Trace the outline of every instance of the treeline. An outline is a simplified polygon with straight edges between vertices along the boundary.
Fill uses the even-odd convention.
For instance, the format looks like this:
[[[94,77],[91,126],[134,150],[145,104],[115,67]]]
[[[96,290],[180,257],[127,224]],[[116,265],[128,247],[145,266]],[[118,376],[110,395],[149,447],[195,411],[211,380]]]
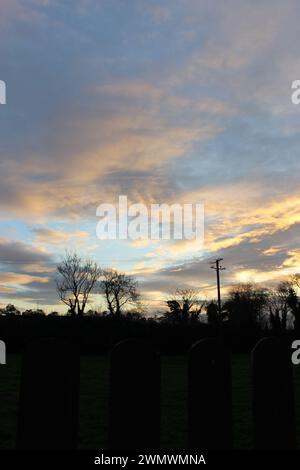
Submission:
[[[200,321],[191,323],[173,323],[143,318],[132,318],[128,316],[115,317],[109,316],[85,316],[81,317],[63,316],[0,316],[0,339],[5,341],[8,353],[21,353],[28,342],[42,338],[60,338],[74,341],[81,354],[107,354],[117,342],[129,338],[139,338],[148,340],[163,354],[185,354],[196,341],[209,337],[216,337],[219,333],[219,328],[215,325],[211,325]],[[247,351],[254,346],[257,340],[269,333],[255,331],[245,331],[239,334],[230,327],[228,323],[224,323],[223,331],[226,344],[234,351]]]
[[[262,287],[252,284],[241,284],[232,288],[220,310],[214,301],[209,302],[201,300],[201,293],[194,289],[179,289],[165,301],[166,309],[158,320],[174,324],[181,324],[205,322],[211,325],[218,325],[228,322],[232,328],[239,331],[248,330],[261,330],[270,329],[278,333],[291,329],[300,330],[300,301],[297,293],[300,286],[300,275],[295,274],[274,289]],[[106,307],[101,313],[118,317],[128,313],[138,318],[144,313],[143,306],[137,280],[132,276],[110,269],[102,269],[92,260],[84,260],[75,253],[67,253],[64,259],[57,267],[56,285],[60,300],[68,307],[69,314],[73,316],[83,316],[86,312],[90,294],[99,293],[105,299]]]
[[[297,339],[300,333],[300,299],[298,295],[300,284],[300,275],[296,274],[272,289],[250,283],[237,285],[231,288],[223,302],[219,311],[216,301],[203,300],[202,293],[194,289],[178,289],[166,299],[164,310],[148,316],[145,312],[135,277],[110,269],[102,270],[94,261],[81,259],[77,254],[67,254],[64,259],[57,267],[56,285],[60,300],[66,305],[67,311],[63,316],[55,311],[46,315],[42,309],[33,309],[21,310],[10,304],[0,310],[0,339],[5,340],[9,348],[16,351],[21,349],[27,341],[47,336],[73,338],[84,352],[105,353],[117,341],[130,337],[149,338],[162,351],[170,353],[179,353],[186,352],[193,342],[205,337],[221,335],[228,346],[234,350],[243,351],[249,350],[262,336],[273,335]],[[100,293],[105,301],[105,306],[96,310],[90,308],[90,294]]]
[[[260,338],[271,335],[276,335],[286,339],[290,344],[295,339],[299,339],[299,334],[293,329],[277,331],[257,325],[250,328],[237,328],[231,321],[223,321],[221,329],[218,323],[208,323],[203,321],[181,322],[170,321],[163,318],[157,319],[124,315],[118,317],[110,315],[99,315],[75,317],[69,315],[53,316],[49,315],[45,316],[33,315],[21,316],[0,316],[0,339],[5,341],[8,353],[21,353],[27,343],[36,339],[45,338],[58,338],[72,340],[78,347],[82,354],[105,354],[109,352],[115,343],[128,338],[139,338],[151,341],[162,354],[185,354],[195,341],[209,337],[218,337],[221,331],[225,344],[234,352],[247,352],[251,350]]]

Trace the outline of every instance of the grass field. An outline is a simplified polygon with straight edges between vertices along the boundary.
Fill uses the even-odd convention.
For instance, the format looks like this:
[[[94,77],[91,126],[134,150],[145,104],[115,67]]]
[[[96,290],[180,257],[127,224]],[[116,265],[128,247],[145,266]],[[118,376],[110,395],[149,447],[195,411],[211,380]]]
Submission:
[[[81,377],[79,447],[83,449],[97,449],[106,448],[108,385],[108,360],[106,356],[86,356],[81,358]],[[162,357],[162,412],[161,435],[162,449],[185,449],[186,443],[186,358],[182,356]],[[246,355],[234,355],[233,360],[233,409],[234,431],[234,449],[247,449],[252,448],[252,435],[250,373],[250,358]],[[21,358],[16,355],[9,355],[7,359],[7,366],[0,366],[0,449],[10,449],[14,447]],[[300,365],[295,371],[297,425],[298,433],[298,448],[300,443],[300,390]]]

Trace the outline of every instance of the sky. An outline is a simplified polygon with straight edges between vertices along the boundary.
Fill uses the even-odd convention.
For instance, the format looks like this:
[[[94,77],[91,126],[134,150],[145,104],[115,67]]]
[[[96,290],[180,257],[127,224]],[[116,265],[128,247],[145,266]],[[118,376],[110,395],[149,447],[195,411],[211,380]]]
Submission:
[[[300,271],[300,189],[299,185],[300,153],[300,107],[291,102],[291,83],[300,78],[299,27],[300,4],[295,0],[226,0],[146,0],[0,0],[0,79],[6,82],[8,103],[0,106],[0,306],[11,302],[22,308],[42,308],[48,311],[65,309],[59,305],[54,283],[55,268],[67,249],[75,250],[86,257],[92,257],[103,267],[113,267],[137,276],[146,306],[150,311],[160,308],[170,293],[177,288],[196,288],[206,300],[215,297],[215,273],[208,262],[221,256],[226,270],[222,272],[223,293],[238,282],[256,282],[271,286],[292,273]],[[96,208],[100,203],[115,203],[120,195],[127,195],[130,203],[202,203],[205,211],[205,234],[204,245],[195,240],[158,241],[99,240],[96,235]],[[89,306],[96,308],[102,299],[94,295]]]

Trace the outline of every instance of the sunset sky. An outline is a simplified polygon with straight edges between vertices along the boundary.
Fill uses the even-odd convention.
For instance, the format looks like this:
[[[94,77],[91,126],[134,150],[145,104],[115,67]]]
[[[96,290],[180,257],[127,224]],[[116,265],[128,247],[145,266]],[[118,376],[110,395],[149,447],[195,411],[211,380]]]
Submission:
[[[66,249],[75,249],[85,256],[95,258],[102,267],[110,266],[137,275],[146,305],[153,311],[177,287],[196,287],[207,300],[215,295],[215,273],[208,262],[221,255],[227,270],[221,273],[224,292],[234,283],[252,281],[271,285],[291,273],[300,271],[300,107],[291,103],[291,83],[300,77],[299,30],[300,4],[298,0],[167,0],[0,0],[0,77],[7,85],[7,105],[0,105],[0,306],[13,303],[21,308],[38,307],[49,311],[59,309],[53,278],[56,264]],[[203,203],[205,207],[205,246],[195,241],[161,241],[157,242],[101,241],[96,238],[96,207],[103,202],[115,202],[122,193],[133,203]],[[90,306],[98,306],[100,299],[95,296]]]

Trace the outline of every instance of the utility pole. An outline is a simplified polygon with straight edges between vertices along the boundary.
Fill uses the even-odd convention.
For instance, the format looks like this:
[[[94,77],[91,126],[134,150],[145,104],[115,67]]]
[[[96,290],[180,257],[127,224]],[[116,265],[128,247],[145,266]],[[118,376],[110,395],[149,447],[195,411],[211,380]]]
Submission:
[[[217,278],[217,284],[218,302],[218,309],[220,323],[222,321],[221,314],[221,302],[220,283],[220,272],[221,270],[225,270],[226,268],[221,266],[220,263],[223,259],[224,258],[219,258],[212,262],[213,266],[212,264],[211,268],[216,270]]]

